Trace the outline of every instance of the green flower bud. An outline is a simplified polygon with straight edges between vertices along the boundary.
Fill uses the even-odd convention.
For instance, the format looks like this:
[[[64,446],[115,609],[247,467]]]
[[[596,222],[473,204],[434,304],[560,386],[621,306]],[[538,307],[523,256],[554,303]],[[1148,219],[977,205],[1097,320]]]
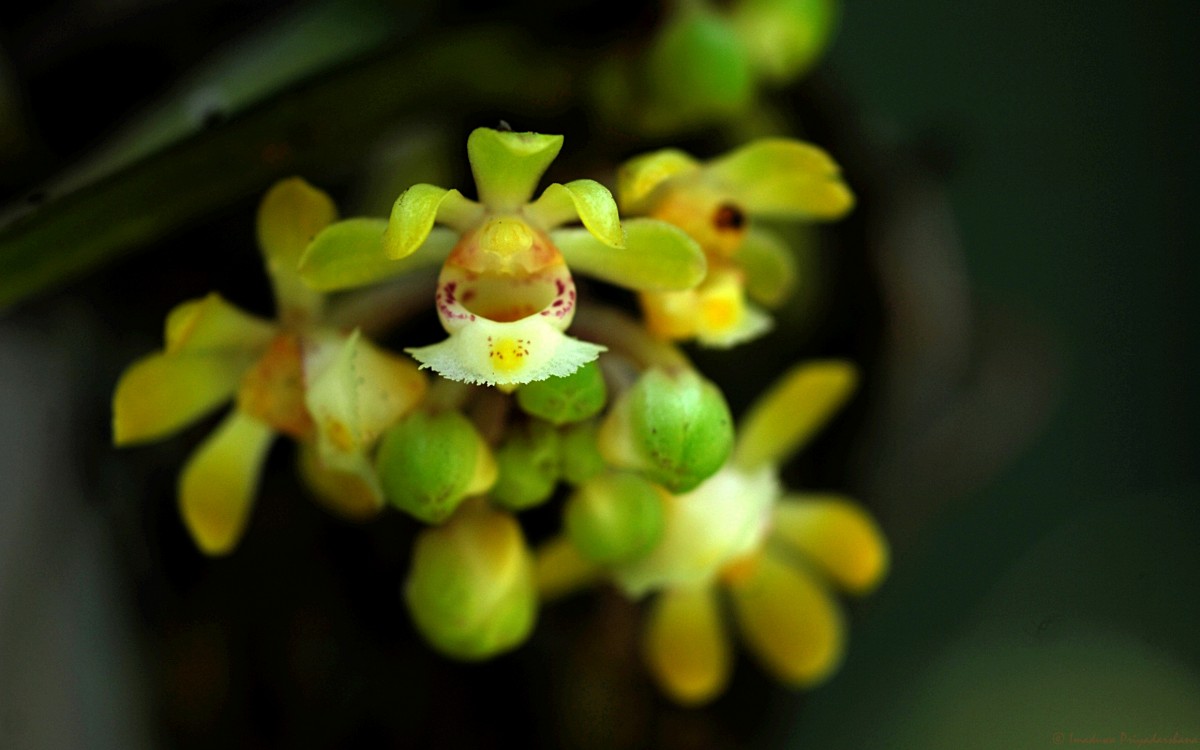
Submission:
[[[384,494],[394,506],[427,523],[440,523],[450,516],[465,498],[486,491],[496,480],[496,465],[486,444],[468,419],[458,412],[445,411],[434,414],[418,411],[409,415],[385,433],[379,448],[376,464]]]
[[[749,58],[743,44],[727,21],[717,14],[698,9],[685,9],[664,27],[650,52],[647,64],[650,84],[657,100],[664,107],[699,116],[734,114],[747,106],[753,93],[753,82]]]
[[[533,560],[518,523],[508,514],[491,509],[481,502],[468,503],[443,526],[425,529],[418,537],[414,549],[412,563],[404,590],[405,600],[416,627],[432,646],[448,656],[465,660],[482,660],[514,648],[527,638],[535,622],[537,602]]]
[[[559,435],[560,475],[567,482],[573,485],[580,485],[605,470],[607,465],[597,446],[598,427],[595,421],[586,421],[567,426],[561,429]]]
[[[582,485],[568,500],[565,510],[566,533],[582,557],[598,564],[614,564],[632,561],[648,553],[663,536],[664,518],[660,488],[636,474],[620,472],[601,475]]]
[[[734,440],[733,421],[724,397],[716,386],[690,369],[671,374],[657,368],[643,374],[636,384],[621,396],[601,426],[598,444],[601,453],[607,461],[615,466],[644,472],[649,478],[676,493],[688,492],[720,469],[731,453]]]
[[[496,451],[498,474],[497,480],[490,493],[493,502],[500,507],[513,511],[520,511],[540,505],[551,497],[556,486],[559,474],[559,437],[556,430],[544,422],[533,420],[510,431],[509,435]]]
[[[593,360],[566,377],[554,377],[529,383],[520,387],[516,395],[517,404],[525,413],[557,425],[581,421],[599,413],[606,403],[607,394],[604,380],[597,362]]]

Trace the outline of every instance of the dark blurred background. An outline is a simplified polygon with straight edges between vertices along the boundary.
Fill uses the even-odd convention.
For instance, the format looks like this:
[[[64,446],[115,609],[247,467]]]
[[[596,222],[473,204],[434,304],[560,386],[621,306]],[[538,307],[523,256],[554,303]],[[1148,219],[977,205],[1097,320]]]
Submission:
[[[566,133],[562,174],[601,172],[634,152],[670,142],[714,154],[737,126],[640,137],[599,116],[582,92],[591,61],[635,49],[666,13],[654,4],[536,3],[521,6],[433,3],[74,2],[0,7],[0,193],[21,212],[53,208],[78,188],[119,196],[104,210],[119,218],[124,201],[160,202],[154,241],[108,257],[3,313],[0,331],[0,748],[273,747],[1041,747],[1090,738],[1200,737],[1200,495],[1194,463],[1197,429],[1196,200],[1200,5],[1190,1],[845,2],[833,47],[810,77],[768,95],[797,131],[830,148],[861,197],[853,218],[825,231],[813,258],[815,303],[732,368],[704,355],[739,409],[785,360],[814,355],[851,356],[866,368],[866,389],[848,413],[786,472],[795,485],[850,490],[875,512],[895,546],[892,576],[874,596],[851,603],[849,659],[831,683],[803,695],[775,687],[744,659],[729,693],[704,711],[681,711],[657,697],[636,665],[636,609],[607,591],[549,606],[530,645],[486,665],[454,665],[429,652],[411,630],[398,595],[415,526],[392,513],[364,528],[335,521],[298,495],[287,446],[274,451],[252,527],[236,556],[213,562],[196,555],[174,513],[174,476],[206,427],[154,446],[118,452],[108,447],[108,398],[123,365],[158,345],[162,316],[178,301],[216,288],[238,304],[269,313],[265,279],[251,245],[255,199],[274,177],[299,170],[354,210],[375,210],[410,182],[466,183],[462,144],[471,127],[508,117],[516,127]],[[120,192],[112,164],[146,164],[142,191]],[[56,248],[91,242],[95,219],[64,229]],[[257,151],[253,169],[236,148],[261,136],[291,153]],[[477,54],[468,87],[438,74]],[[157,124],[122,142],[121,130],[146,113]],[[413,52],[461,34],[438,58]],[[195,172],[154,172],[173,158]]]

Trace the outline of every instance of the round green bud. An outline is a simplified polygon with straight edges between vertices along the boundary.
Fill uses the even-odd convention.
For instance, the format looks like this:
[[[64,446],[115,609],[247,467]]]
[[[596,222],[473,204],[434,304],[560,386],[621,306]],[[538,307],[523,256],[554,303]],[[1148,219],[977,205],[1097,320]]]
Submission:
[[[532,420],[527,424],[511,429],[505,440],[497,449],[495,454],[498,470],[497,480],[489,493],[493,503],[500,507],[513,511],[520,511],[540,505],[550,498],[554,491],[559,475],[559,435],[553,427],[539,420]]]
[[[731,7],[730,21],[738,36],[744,43],[751,62],[766,77],[780,83],[784,83],[806,72],[811,68],[824,52],[832,38],[837,18],[837,2],[833,0],[740,0]]]
[[[606,404],[607,393],[604,379],[597,362],[593,361],[584,365],[568,376],[550,378],[525,384],[518,389],[516,399],[519,406],[525,413],[556,425],[561,425],[580,421],[598,414]]]
[[[753,80],[748,56],[742,43],[728,22],[717,14],[700,9],[685,9],[666,23],[652,46],[647,64],[650,87],[659,105],[695,116],[734,114],[748,105],[753,93]]]
[[[642,477],[632,473],[620,472],[600,475],[580,486],[568,500],[565,509],[565,526],[567,535],[582,557],[598,564],[614,564],[632,561],[650,552],[662,537],[664,522],[661,489]]]
[[[467,503],[443,526],[424,529],[416,540],[410,569],[404,588],[405,600],[417,629],[434,648],[451,657],[466,660],[482,660],[515,648],[527,638],[536,620],[537,599],[533,558],[517,522],[508,514],[491,509],[481,502]]]
[[[573,485],[580,485],[605,470],[607,465],[597,446],[598,427],[596,421],[588,421],[566,426],[559,431],[560,476],[567,482]]]
[[[721,468],[729,457],[734,443],[733,421],[724,397],[716,386],[691,370],[670,373],[657,369],[646,371],[635,385],[621,396],[602,424],[598,444],[601,453],[608,462],[615,466],[644,472],[650,479],[677,493],[690,491]]]
[[[376,460],[376,466],[385,496],[393,506],[427,523],[440,523],[450,516],[465,498],[486,491],[495,480],[496,466],[487,445],[467,418],[454,410],[431,413],[416,410],[386,432],[380,444]]]

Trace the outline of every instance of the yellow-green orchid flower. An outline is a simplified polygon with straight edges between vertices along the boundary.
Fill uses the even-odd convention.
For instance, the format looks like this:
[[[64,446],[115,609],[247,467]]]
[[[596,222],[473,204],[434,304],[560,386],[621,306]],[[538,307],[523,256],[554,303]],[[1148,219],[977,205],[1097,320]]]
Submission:
[[[245,530],[264,459],[275,435],[286,435],[300,442],[300,469],[320,500],[345,516],[366,517],[381,507],[383,497],[366,452],[382,430],[412,408],[423,395],[426,381],[411,362],[377,348],[359,334],[319,325],[323,298],[301,283],[295,271],[300,255],[314,235],[334,220],[337,212],[328,196],[296,178],[277,183],[264,198],[258,214],[258,239],[275,290],[278,321],[270,321],[245,313],[215,294],[179,305],[167,315],[164,349],[134,362],[122,375],[113,398],[113,432],[116,445],[127,445],[165,438],[234,398],[236,406],[187,462],[180,478],[178,500],[184,523],[199,548],[210,556],[229,553]]]
[[[666,693],[680,704],[697,705],[713,699],[725,688],[732,669],[732,647],[721,611],[720,592],[728,594],[742,640],[768,671],[789,686],[810,686],[828,677],[838,667],[844,650],[845,628],[840,610],[828,591],[833,586],[858,595],[872,590],[886,573],[889,555],[886,540],[867,512],[851,500],[836,495],[786,493],[778,480],[778,465],[808,440],[850,396],[858,375],[846,362],[828,361],[803,364],[785,375],[750,411],[742,425],[733,457],[722,470],[686,495],[663,494],[662,535],[649,554],[606,568],[586,559],[564,536],[540,549],[537,567],[539,589],[545,598],[561,595],[582,583],[608,576],[634,598],[655,593],[643,634],[644,653],[652,675]]]
[[[406,350],[419,362],[451,380],[511,388],[517,385],[570,374],[597,357],[604,348],[565,334],[576,313],[577,296],[571,268],[642,292],[679,290],[693,287],[705,276],[705,257],[695,242],[671,225],[649,219],[620,223],[616,204],[606,187],[587,179],[548,186],[536,200],[530,200],[541,177],[561,149],[563,137],[478,128],[468,138],[467,150],[480,200],[473,202],[457,191],[424,184],[412,186],[396,200],[389,220],[353,219],[332,225],[316,237],[301,261],[301,274],[315,289],[332,290],[376,282],[424,266],[441,265],[435,298],[438,316],[449,338],[438,343]],[[584,228],[557,228],[577,220]]]
[[[758,337],[771,327],[771,317],[758,305],[775,306],[785,300],[796,273],[794,259],[777,235],[753,224],[754,217],[822,221],[838,219],[852,208],[855,198],[842,179],[838,165],[821,149],[799,141],[779,138],[754,141],[705,164],[679,150],[667,149],[639,156],[626,163],[619,172],[617,196],[622,213],[659,218],[683,229],[701,245],[708,259],[708,274],[703,283],[689,290],[642,292],[641,300],[648,327],[658,336],[675,340],[696,339],[707,346],[728,347]]]

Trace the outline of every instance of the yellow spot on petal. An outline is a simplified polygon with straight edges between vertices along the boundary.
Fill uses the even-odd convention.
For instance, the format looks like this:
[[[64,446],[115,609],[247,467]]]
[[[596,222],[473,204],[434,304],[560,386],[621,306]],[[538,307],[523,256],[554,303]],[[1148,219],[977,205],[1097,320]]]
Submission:
[[[501,338],[491,343],[489,349],[489,359],[492,366],[498,371],[506,374],[510,374],[523,368],[526,364],[530,352],[525,339]]]
[[[327,437],[338,450],[345,452],[349,452],[356,446],[356,442],[350,430],[345,423],[340,421],[331,419],[324,424]]]

